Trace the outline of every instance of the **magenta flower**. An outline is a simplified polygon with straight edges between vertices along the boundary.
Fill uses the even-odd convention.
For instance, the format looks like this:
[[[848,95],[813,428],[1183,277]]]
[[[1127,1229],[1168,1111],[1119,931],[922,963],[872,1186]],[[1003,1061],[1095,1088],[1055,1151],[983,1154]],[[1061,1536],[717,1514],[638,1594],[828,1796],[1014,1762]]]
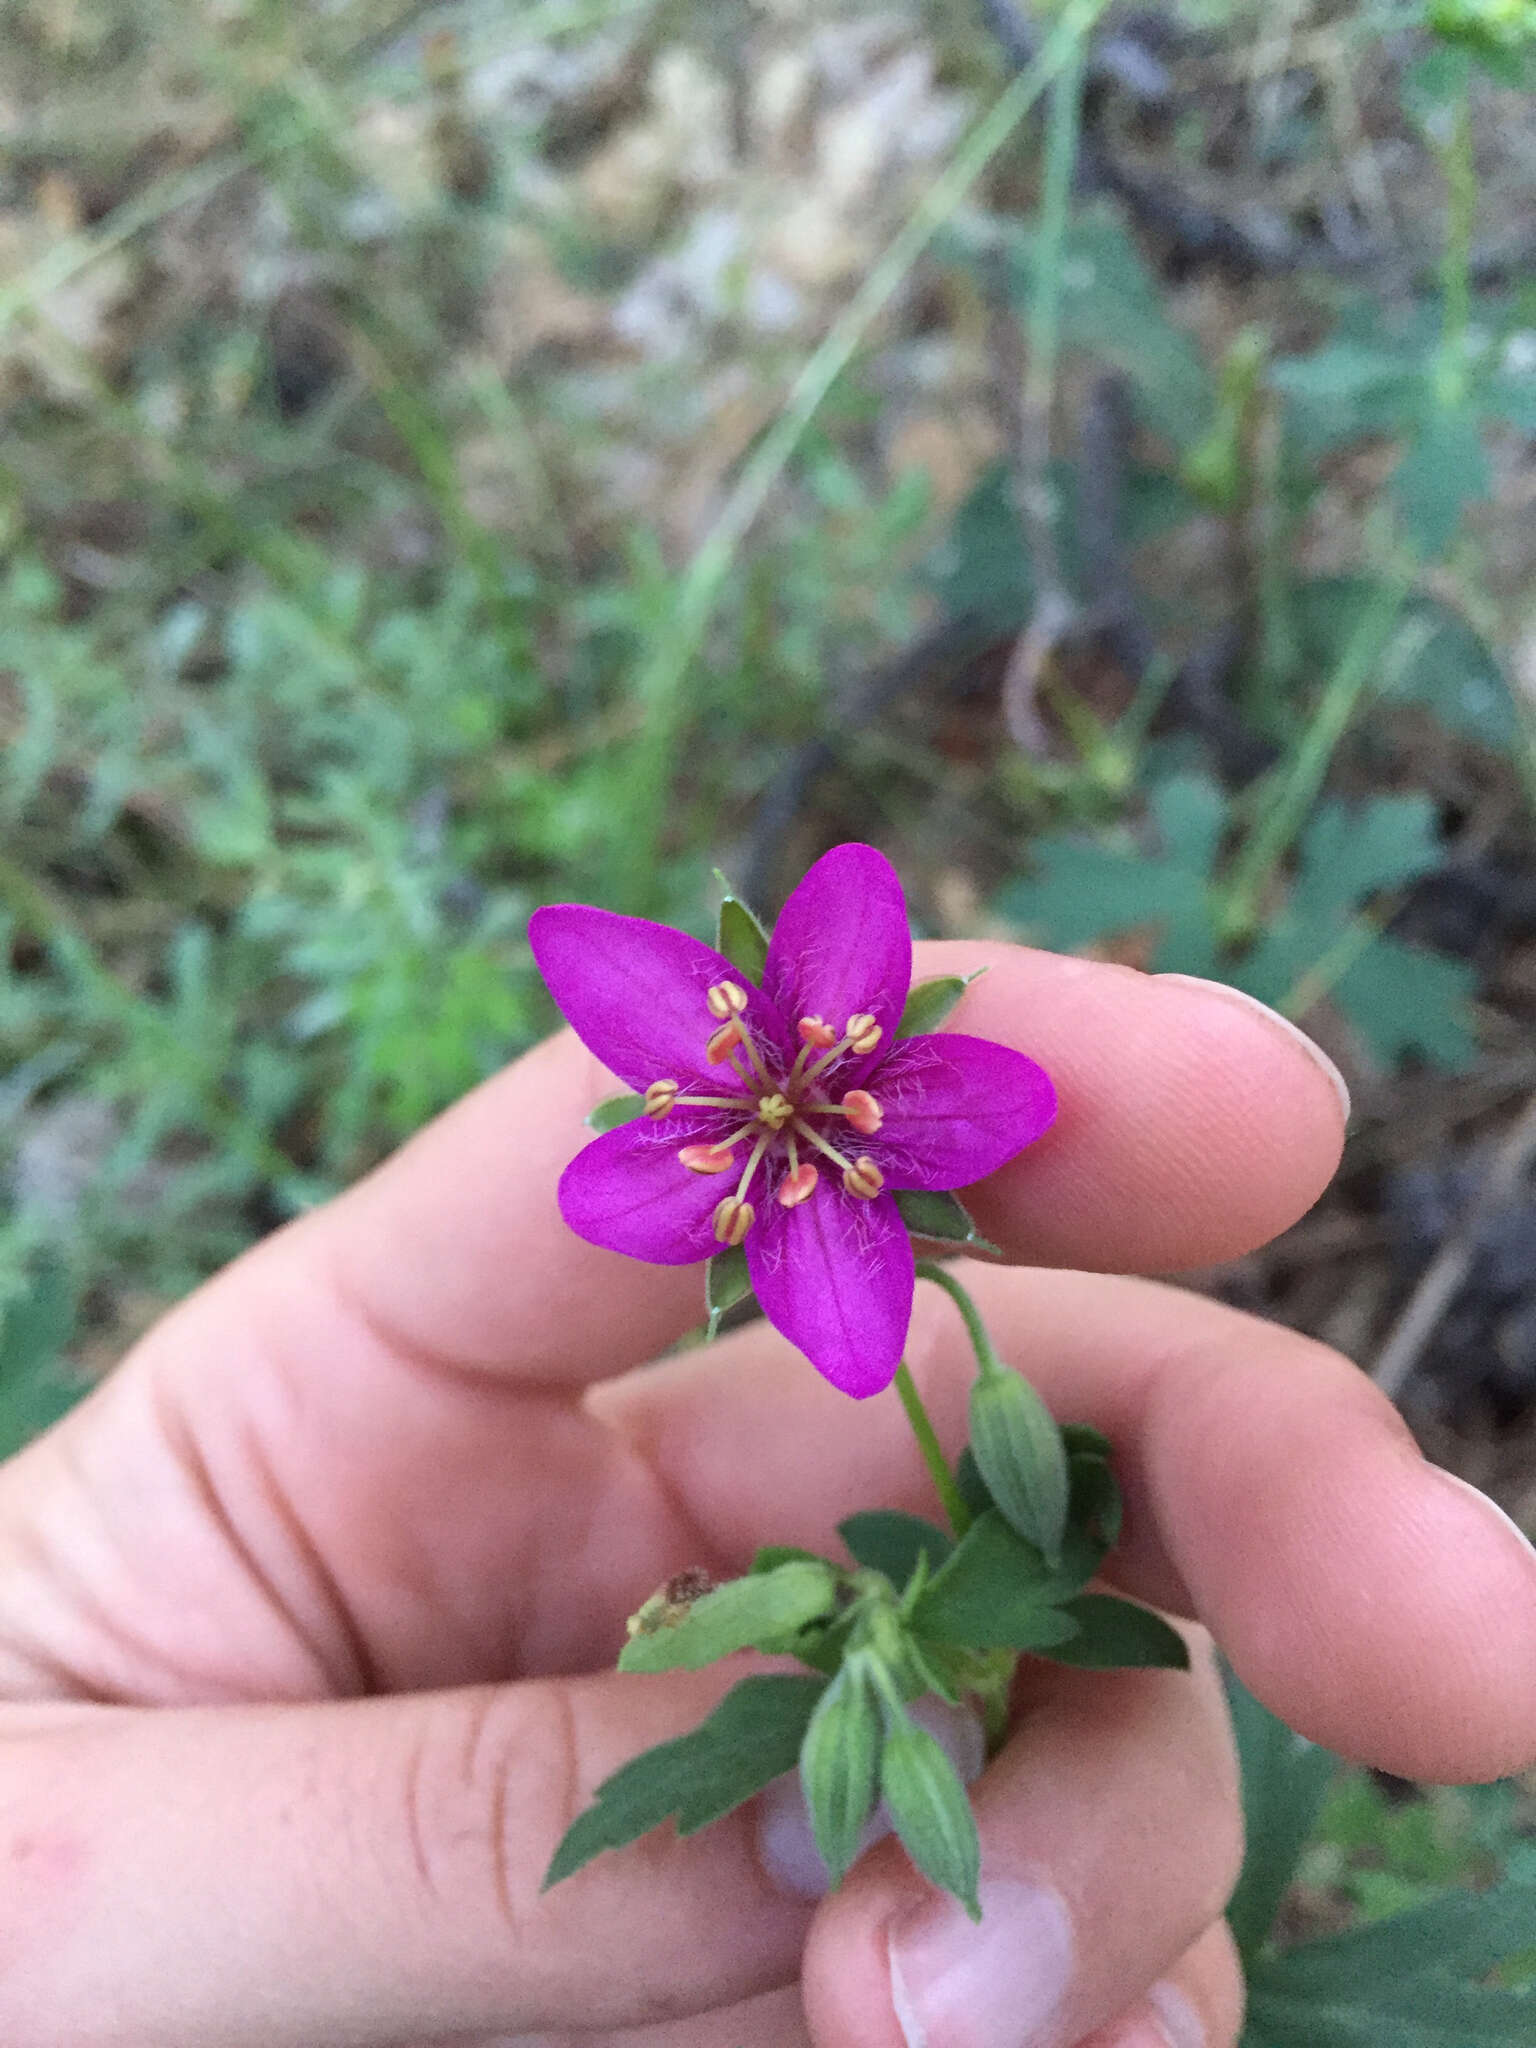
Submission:
[[[763,1313],[834,1385],[858,1399],[880,1391],[893,1379],[907,1336],[914,1285],[914,1254],[892,1192],[958,1189],[990,1173],[1043,1133],[1055,1115],[1054,1087],[1041,1067],[1016,1051],[954,1032],[897,1037],[913,964],[904,896],[897,873],[874,848],[845,843],[818,860],[790,897],[773,933],[759,990],[722,954],[666,926],[573,904],[539,909],[528,928],[533,952],[557,1005],[590,1051],[645,1098],[646,1114],[593,1140],[568,1166],[558,1187],[564,1221],[586,1241],[648,1262],[685,1265],[741,1244]]]

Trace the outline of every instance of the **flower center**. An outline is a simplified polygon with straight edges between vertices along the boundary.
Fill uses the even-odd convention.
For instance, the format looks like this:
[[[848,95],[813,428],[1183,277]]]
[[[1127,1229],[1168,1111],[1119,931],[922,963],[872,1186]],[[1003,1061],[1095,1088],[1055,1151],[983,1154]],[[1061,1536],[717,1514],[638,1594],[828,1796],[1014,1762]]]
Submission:
[[[729,1068],[742,1089],[717,1095],[685,1093],[677,1080],[658,1078],[644,1091],[645,1115],[660,1121],[677,1106],[722,1111],[727,1128],[715,1139],[681,1146],[677,1155],[683,1168],[701,1174],[725,1174],[737,1165],[737,1146],[749,1148],[736,1188],[716,1206],[712,1225],[718,1243],[739,1246],[757,1217],[749,1193],[759,1172],[776,1180],[774,1199],[787,1209],[811,1197],[821,1172],[801,1148],[821,1155],[838,1169],[847,1195],[870,1200],[885,1186],[882,1170],[867,1154],[850,1157],[829,1140],[825,1119],[842,1117],[859,1136],[873,1136],[884,1120],[877,1098],[861,1087],[845,1091],[838,1101],[829,1100],[821,1078],[847,1051],[861,1057],[873,1052],[883,1036],[882,1028],[868,1012],[849,1017],[841,1036],[820,1017],[800,1018],[796,1028],[802,1046],[787,1074],[770,1048],[758,1045],[745,1018],[750,999],[739,984],[723,980],[708,989],[705,1003],[715,1026],[708,1034],[704,1051],[710,1066]]]

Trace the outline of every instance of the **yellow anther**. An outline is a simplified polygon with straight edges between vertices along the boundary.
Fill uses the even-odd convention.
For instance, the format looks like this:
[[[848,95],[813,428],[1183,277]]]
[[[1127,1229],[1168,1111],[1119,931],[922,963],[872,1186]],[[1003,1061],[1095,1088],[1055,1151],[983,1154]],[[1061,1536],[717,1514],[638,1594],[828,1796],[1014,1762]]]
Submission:
[[[779,1186],[776,1199],[784,1208],[791,1208],[805,1201],[813,1192],[819,1180],[818,1170],[810,1163],[803,1163],[794,1169]]]
[[[681,1163],[690,1171],[702,1174],[717,1174],[728,1170],[735,1164],[732,1146],[725,1144],[698,1143],[682,1147],[677,1155]]]
[[[755,1218],[755,1210],[752,1204],[732,1195],[721,1201],[714,1211],[713,1230],[716,1240],[725,1245],[734,1247],[740,1245]]]
[[[714,1032],[708,1040],[706,1050],[709,1063],[717,1065],[727,1060],[743,1041],[743,1036],[739,1022],[733,1018]]]
[[[758,1119],[773,1131],[781,1129],[795,1114],[794,1105],[782,1093],[774,1093],[760,1098],[757,1105]]]
[[[861,1135],[873,1135],[880,1129],[883,1122],[883,1110],[874,1097],[867,1091],[855,1088],[843,1096],[841,1105],[847,1114],[851,1127]]]
[[[872,1159],[861,1155],[853,1164],[845,1169],[843,1176],[843,1184],[847,1194],[868,1200],[881,1192],[884,1185],[884,1175]]]
[[[748,1006],[748,995],[740,985],[730,981],[723,981],[710,986],[706,1000],[711,1015],[720,1020],[742,1015]]]
[[[858,1013],[848,1020],[845,1035],[848,1046],[856,1055],[863,1056],[874,1051],[883,1036],[882,1028],[870,1013]]]
[[[662,1079],[651,1083],[644,1092],[645,1114],[649,1117],[658,1119],[666,1116],[673,1107],[681,1091],[680,1083],[671,1079]]]
[[[805,1046],[824,1050],[836,1044],[836,1034],[820,1016],[813,1015],[800,1018],[797,1024],[797,1033]]]

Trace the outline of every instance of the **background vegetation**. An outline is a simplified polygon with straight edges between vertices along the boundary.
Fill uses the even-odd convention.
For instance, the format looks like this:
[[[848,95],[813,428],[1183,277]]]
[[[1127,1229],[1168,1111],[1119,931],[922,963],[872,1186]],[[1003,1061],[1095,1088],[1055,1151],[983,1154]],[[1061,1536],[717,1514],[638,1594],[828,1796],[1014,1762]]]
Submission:
[[[550,1023],[523,936],[540,900],[582,898],[704,927],[716,863],[768,912],[807,856],[852,833],[890,850],[931,933],[990,931],[1233,980],[1305,1022],[1349,1071],[1359,1114],[1339,1187],[1281,1246],[1205,1282],[1373,1362],[1433,1449],[1536,1525],[1536,829],[1536,526],[1536,124],[1525,87],[1534,11],[1524,0],[1183,0],[1134,12],[1080,0],[1028,17],[1005,0],[532,0],[390,7],[385,0],[3,0],[0,15],[0,909],[0,1435],[19,1442],[200,1275],[341,1184]],[[1295,1908],[1311,1928],[1404,1904],[1423,1883],[1491,1875],[1533,1830],[1520,1787],[1397,1805],[1357,1778],[1332,1797]]]

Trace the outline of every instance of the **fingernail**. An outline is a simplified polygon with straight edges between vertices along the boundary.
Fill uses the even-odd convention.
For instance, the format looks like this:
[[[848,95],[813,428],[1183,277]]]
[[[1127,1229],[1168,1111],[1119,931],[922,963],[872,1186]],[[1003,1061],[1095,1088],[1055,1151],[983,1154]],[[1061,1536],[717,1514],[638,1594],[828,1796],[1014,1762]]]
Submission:
[[[1458,1475],[1436,1465],[1430,1468],[1437,1478],[1455,1489],[1462,1498],[1472,1500],[1482,1509],[1489,1523],[1498,1525],[1501,1531],[1516,1538],[1528,1560],[1536,1557],[1536,1548],[1528,1536],[1505,1510],[1489,1496]]]
[[[1044,2041],[1062,2008],[1071,1981],[1074,1949],[1071,1921],[1065,1902],[1055,1891],[1014,1879],[984,1880],[980,1888],[981,1922],[973,1923],[959,1904],[945,1897],[900,1918],[889,1931],[888,1960],[893,2008],[908,2048],[1031,2048]]]
[[[772,1883],[795,1898],[820,1899],[829,1889],[828,1872],[817,1848],[797,1772],[775,1779],[759,1797],[757,1815],[759,1857]],[[985,1734],[980,1720],[973,1711],[929,1695],[912,1703],[911,1716],[938,1739],[965,1784],[974,1783],[985,1764]],[[872,1816],[862,1833],[859,1854],[893,1831],[883,1804]]]
[[[1282,1032],[1308,1056],[1329,1081],[1335,1092],[1347,1122],[1351,1112],[1351,1100],[1347,1083],[1335,1063],[1311,1038],[1289,1019],[1244,991],[1226,983],[1179,973],[1167,973],[1154,976],[1159,981],[1173,982],[1223,997],[1262,1017]]]

